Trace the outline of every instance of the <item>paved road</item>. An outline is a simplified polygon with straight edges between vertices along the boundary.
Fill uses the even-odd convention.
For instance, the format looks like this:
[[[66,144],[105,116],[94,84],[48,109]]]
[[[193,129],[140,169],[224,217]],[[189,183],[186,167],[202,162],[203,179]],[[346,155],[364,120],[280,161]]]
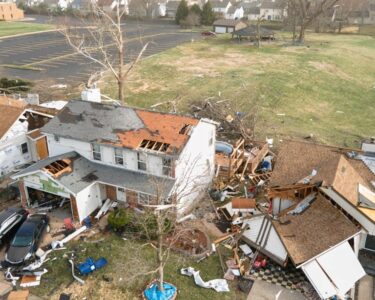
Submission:
[[[100,67],[98,65],[80,55],[73,52],[71,48],[66,42],[63,35],[58,32],[48,32],[22,36],[0,40],[0,72],[1,76],[14,77],[27,79],[35,81],[43,81],[48,80],[61,83],[66,83],[72,85],[77,85],[85,82],[91,73]],[[146,42],[151,42],[143,56],[148,56],[162,51],[188,41],[193,37],[199,39],[199,34],[180,32],[177,26],[167,23],[147,23],[127,22],[124,27],[126,32],[126,50],[125,61],[128,62],[135,57]],[[40,71],[10,68],[3,65],[10,65],[23,66],[41,69]]]

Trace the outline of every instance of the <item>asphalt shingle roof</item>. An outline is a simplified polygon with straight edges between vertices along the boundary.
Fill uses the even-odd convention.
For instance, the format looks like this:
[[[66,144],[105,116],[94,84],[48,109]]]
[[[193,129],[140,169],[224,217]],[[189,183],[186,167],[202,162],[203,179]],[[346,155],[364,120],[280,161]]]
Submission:
[[[167,197],[173,187],[175,180],[173,179],[160,177],[143,173],[97,163],[96,163],[81,156],[75,152],[71,152],[57,156],[51,157],[36,163],[14,175],[14,178],[18,178],[31,173],[38,171],[46,172],[43,168],[56,161],[68,158],[72,160],[72,170],[70,173],[66,173],[55,179],[58,182],[72,192],[77,193],[92,184],[98,181],[107,184],[126,188],[130,190],[138,191],[152,195],[156,195],[156,189],[158,188],[163,192],[163,196]]]

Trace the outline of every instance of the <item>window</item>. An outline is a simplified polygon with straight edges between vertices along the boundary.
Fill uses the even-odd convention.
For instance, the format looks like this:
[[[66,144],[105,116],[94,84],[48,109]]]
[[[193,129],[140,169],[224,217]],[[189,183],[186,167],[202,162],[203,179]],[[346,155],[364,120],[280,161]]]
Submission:
[[[114,151],[115,149],[115,163],[119,165],[124,165],[123,153],[122,149],[115,148]]]
[[[167,157],[168,158],[163,158],[163,175],[166,176],[172,176],[172,159]]]
[[[24,154],[28,153],[28,148],[27,143],[23,143],[22,145],[21,143],[21,150],[22,154]]]
[[[213,138],[212,136],[209,140],[209,146],[212,146],[213,144]]]
[[[147,170],[146,155],[143,153],[139,152],[137,153],[138,165],[138,170],[141,170],[145,171]]]
[[[100,145],[94,144],[92,144],[92,149],[93,159],[95,160],[99,160],[100,162],[101,158],[101,152]]]
[[[150,200],[150,196],[148,194],[138,193],[138,204],[143,205],[149,205]]]

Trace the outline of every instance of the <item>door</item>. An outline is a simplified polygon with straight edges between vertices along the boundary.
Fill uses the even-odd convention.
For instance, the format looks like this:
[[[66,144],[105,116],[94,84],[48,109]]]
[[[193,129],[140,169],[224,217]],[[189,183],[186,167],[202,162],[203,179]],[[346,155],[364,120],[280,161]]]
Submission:
[[[108,198],[114,201],[117,199],[116,190],[117,189],[113,186],[106,185],[108,186],[106,186],[106,190],[107,198]]]
[[[40,160],[44,159],[48,157],[48,150],[47,146],[46,137],[44,137],[39,139],[38,139],[36,143],[37,155],[38,156]]]
[[[126,202],[126,192],[124,188],[117,187],[116,193],[117,197],[118,202],[119,201]]]

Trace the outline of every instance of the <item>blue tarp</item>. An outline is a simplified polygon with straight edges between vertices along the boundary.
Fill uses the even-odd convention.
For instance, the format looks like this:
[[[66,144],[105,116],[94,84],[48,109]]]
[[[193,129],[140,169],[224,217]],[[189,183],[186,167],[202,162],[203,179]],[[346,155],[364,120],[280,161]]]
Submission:
[[[151,300],[169,300],[173,298],[177,291],[176,287],[168,283],[163,283],[164,291],[165,292],[161,292],[157,283],[153,283],[151,286],[144,291],[144,295],[146,299]]]

